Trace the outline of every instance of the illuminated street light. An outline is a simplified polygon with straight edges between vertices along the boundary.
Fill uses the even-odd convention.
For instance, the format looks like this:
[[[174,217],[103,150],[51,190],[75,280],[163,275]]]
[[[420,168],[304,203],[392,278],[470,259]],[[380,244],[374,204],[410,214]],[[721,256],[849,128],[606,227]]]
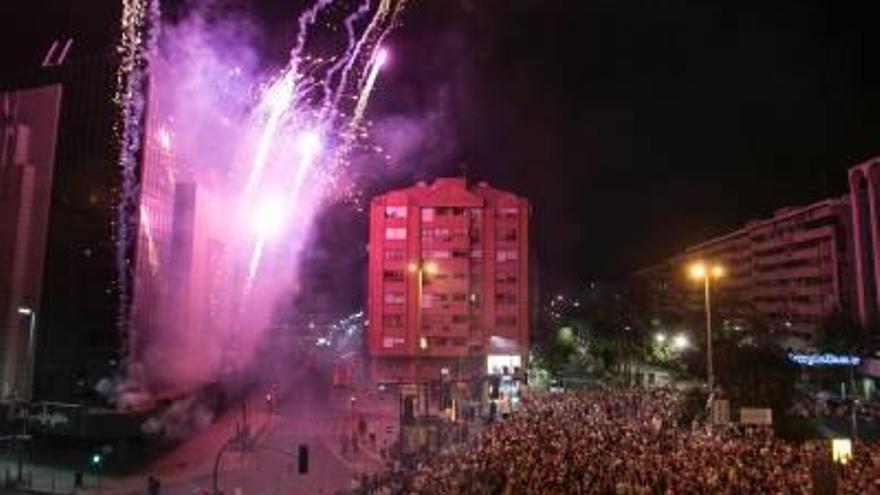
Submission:
[[[18,313],[22,315],[26,315],[29,316],[33,314],[33,310],[31,308],[23,307],[19,307],[18,309]]]
[[[711,291],[711,279],[719,279],[725,276],[725,270],[723,266],[719,264],[708,264],[702,261],[698,261],[689,266],[688,270],[691,278],[698,280],[702,280],[704,284],[704,298],[706,319],[707,349],[707,377],[708,387],[711,394],[714,389],[714,377],[712,343]]]
[[[435,275],[439,272],[439,268],[437,264],[433,262],[427,262],[423,264],[423,269],[427,275]]]
[[[416,286],[416,328],[421,331],[422,305],[424,280],[426,275],[431,276],[436,275],[439,271],[439,267],[435,262],[427,261],[421,261],[417,262],[410,262],[407,267],[408,271],[412,274],[417,275]],[[424,351],[428,349],[428,343],[425,337],[419,338],[419,348]]]
[[[705,278],[706,273],[706,269],[705,265],[701,262],[697,262],[690,266],[689,271],[691,278],[696,279],[701,279]]]
[[[672,344],[674,348],[678,350],[682,350],[687,348],[691,345],[687,336],[683,334],[677,334],[673,339]]]
[[[665,342],[666,340],[666,335],[662,333],[658,333],[654,337],[656,342],[661,344]]]

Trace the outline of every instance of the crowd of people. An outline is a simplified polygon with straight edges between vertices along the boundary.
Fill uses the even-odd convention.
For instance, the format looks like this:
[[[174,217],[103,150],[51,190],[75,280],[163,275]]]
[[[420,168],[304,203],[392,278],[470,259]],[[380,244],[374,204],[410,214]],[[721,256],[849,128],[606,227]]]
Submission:
[[[813,493],[880,494],[880,449],[861,444],[854,446],[854,458],[844,466],[832,465],[828,442],[789,442],[776,438],[770,430],[744,430],[733,427],[712,427],[694,422],[682,425],[682,399],[674,390],[607,389],[535,396],[509,419],[494,424],[470,442],[447,450],[407,471],[394,472],[366,484],[362,492],[380,494],[604,494],[627,495],[658,494],[808,494]]]

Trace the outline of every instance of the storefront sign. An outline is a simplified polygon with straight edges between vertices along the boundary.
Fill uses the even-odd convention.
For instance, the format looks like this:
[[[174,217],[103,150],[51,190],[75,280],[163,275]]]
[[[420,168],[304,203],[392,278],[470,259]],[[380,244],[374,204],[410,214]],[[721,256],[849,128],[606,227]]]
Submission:
[[[861,362],[861,357],[850,355],[840,355],[828,353],[824,354],[800,354],[790,353],[788,358],[792,361],[803,366],[859,366]]]

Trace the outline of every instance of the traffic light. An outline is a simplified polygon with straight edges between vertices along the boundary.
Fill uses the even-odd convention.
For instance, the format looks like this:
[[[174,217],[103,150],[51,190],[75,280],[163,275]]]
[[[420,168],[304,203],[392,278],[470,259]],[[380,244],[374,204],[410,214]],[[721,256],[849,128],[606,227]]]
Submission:
[[[307,474],[309,465],[309,453],[308,446],[304,444],[300,444],[298,451],[298,470],[299,474]]]

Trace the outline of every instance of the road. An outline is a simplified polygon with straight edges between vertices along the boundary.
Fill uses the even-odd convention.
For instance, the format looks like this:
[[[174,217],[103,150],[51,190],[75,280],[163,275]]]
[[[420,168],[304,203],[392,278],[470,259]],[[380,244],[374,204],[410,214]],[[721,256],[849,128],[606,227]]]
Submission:
[[[353,488],[361,473],[380,469],[384,464],[380,455],[380,448],[390,443],[396,423],[396,401],[371,399],[364,394],[356,394],[357,400],[351,401],[352,391],[334,390],[317,385],[302,385],[290,390],[275,412],[269,413],[262,395],[255,395],[248,403],[247,422],[258,438],[257,447],[246,452],[232,449],[225,454],[219,472],[219,487],[227,494],[329,494]],[[213,463],[220,446],[230,437],[241,417],[240,409],[230,411],[212,425],[135,475],[103,480],[100,490],[95,485],[81,493],[100,493],[104,495],[145,494],[146,478],[151,475],[161,479],[163,495],[189,495],[199,489],[211,490]],[[368,436],[361,437],[357,454],[353,454],[350,447],[342,453],[343,436],[356,430],[359,417],[365,418],[369,430],[377,433],[376,448],[371,448]],[[309,454],[309,470],[307,474],[298,473],[297,453],[300,444],[308,445]]]

